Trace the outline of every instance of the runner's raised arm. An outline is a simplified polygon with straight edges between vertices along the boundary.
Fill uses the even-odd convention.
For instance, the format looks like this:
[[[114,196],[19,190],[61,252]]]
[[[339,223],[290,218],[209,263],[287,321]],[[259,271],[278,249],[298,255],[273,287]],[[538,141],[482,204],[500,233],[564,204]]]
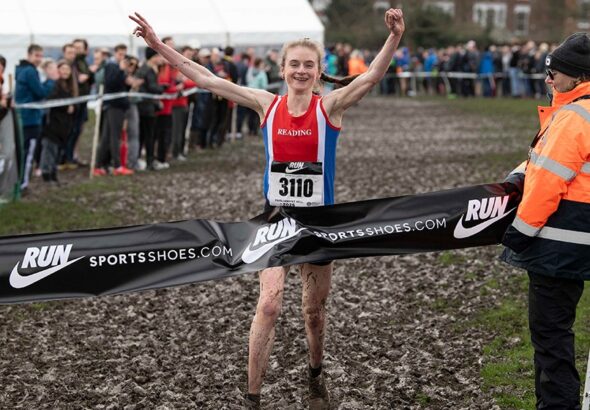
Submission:
[[[405,24],[403,18],[403,13],[401,9],[389,9],[385,14],[385,23],[390,32],[382,48],[368,68],[366,72],[358,76],[348,85],[332,92],[324,97],[324,104],[331,121],[336,125],[340,125],[342,113],[365,96],[373,86],[377,84],[384,76],[391,62],[405,29]]]
[[[177,68],[185,75],[192,80],[196,82],[199,87],[206,89],[222,97],[255,110],[262,118],[273,100],[274,95],[267,91],[239,86],[231,82],[216,76],[204,67],[190,60],[162,42],[145,18],[136,12],[135,15],[129,15],[129,18],[138,24],[133,33],[136,37],[141,37],[145,40],[146,44],[157,52],[173,66]]]

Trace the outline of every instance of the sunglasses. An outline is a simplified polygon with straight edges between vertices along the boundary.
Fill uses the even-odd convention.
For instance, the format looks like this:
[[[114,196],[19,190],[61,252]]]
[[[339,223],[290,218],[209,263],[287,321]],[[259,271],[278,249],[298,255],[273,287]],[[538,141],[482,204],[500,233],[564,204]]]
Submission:
[[[550,69],[546,69],[545,72],[546,70],[546,75],[552,80],[554,80],[556,72]]]

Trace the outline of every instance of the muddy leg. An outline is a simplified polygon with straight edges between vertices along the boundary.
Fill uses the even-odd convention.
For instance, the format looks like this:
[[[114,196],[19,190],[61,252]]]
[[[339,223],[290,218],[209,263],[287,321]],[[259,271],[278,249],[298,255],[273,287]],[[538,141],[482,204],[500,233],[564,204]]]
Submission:
[[[333,264],[322,266],[307,264],[303,264],[301,271],[302,283],[303,287],[302,298],[302,307],[309,350],[310,367],[317,368],[322,364],[326,321],[326,303],[330,289]]]
[[[269,358],[274,340],[275,332],[274,328],[276,320],[280,314],[283,297],[285,277],[288,269],[283,267],[277,267],[262,270],[259,275],[260,281],[260,295],[257,306],[255,315],[251,326],[249,338],[248,381],[248,392],[251,394],[260,394],[261,386],[268,363]]]

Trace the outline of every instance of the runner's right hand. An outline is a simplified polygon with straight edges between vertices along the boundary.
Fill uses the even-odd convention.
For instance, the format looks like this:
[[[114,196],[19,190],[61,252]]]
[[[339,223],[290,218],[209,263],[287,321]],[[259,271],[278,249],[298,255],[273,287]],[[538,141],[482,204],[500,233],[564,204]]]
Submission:
[[[155,48],[160,42],[160,40],[151,26],[144,17],[142,17],[139,13],[135,12],[135,16],[129,14],[129,18],[138,24],[133,33],[136,37],[142,37],[148,46],[155,49]]]

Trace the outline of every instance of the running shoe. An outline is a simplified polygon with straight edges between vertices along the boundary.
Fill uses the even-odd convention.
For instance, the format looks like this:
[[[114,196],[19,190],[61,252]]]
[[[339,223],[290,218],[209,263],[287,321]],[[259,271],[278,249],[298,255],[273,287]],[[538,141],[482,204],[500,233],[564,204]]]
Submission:
[[[308,368],[309,386],[309,410],[326,410],[330,408],[330,400],[328,391],[325,382],[324,374],[323,370],[319,376],[315,377],[311,377],[311,372]]]
[[[134,171],[128,168],[121,166],[113,170],[113,175],[118,176],[122,176],[133,175],[134,173]]]
[[[243,409],[246,410],[257,410],[261,409],[260,402],[260,400],[256,401],[248,397],[249,396],[245,394],[243,404]]]
[[[165,162],[161,162],[157,160],[154,160],[152,164],[152,168],[156,171],[164,170],[169,168],[169,164]]]
[[[97,177],[106,176],[107,174],[107,172],[102,168],[95,168],[93,171],[93,176]]]
[[[147,162],[142,159],[138,159],[137,163],[137,167],[136,170],[138,171],[142,171],[146,170],[147,166]]]

